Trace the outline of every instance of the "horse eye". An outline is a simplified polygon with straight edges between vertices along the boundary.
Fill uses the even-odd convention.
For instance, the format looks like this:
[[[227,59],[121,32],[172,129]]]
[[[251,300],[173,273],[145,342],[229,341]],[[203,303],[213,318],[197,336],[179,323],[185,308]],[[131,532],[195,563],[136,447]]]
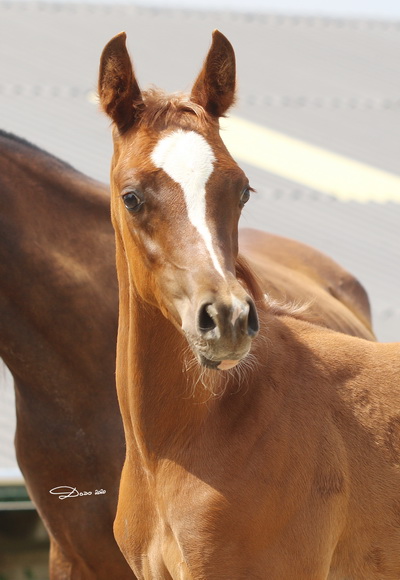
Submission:
[[[251,191],[249,187],[246,187],[243,191],[240,198],[240,204],[243,206],[249,201],[250,197],[250,191]]]
[[[132,192],[128,192],[122,196],[123,201],[126,208],[128,210],[131,212],[138,212],[141,208],[143,204],[143,202],[136,193]]]

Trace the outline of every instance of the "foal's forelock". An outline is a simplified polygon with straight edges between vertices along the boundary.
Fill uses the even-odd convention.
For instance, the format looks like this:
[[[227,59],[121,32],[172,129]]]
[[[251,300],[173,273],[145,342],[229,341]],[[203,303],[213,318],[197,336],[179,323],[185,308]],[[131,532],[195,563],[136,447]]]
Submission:
[[[168,94],[159,89],[154,88],[142,92],[143,102],[143,106],[137,124],[154,128],[158,125],[160,125],[159,129],[175,125],[180,126],[186,125],[188,129],[198,126],[203,127],[212,124],[218,125],[218,122],[208,115],[202,106],[192,101],[187,95],[182,93]]]

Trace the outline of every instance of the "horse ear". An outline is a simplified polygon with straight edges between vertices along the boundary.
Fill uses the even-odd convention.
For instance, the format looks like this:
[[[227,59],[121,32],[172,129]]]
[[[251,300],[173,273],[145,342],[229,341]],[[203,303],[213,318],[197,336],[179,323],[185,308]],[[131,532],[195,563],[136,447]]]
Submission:
[[[202,69],[193,87],[191,94],[191,99],[202,106],[207,112],[216,117],[223,116],[235,101],[235,87],[236,75],[235,56],[233,48],[231,44],[224,35],[217,30],[213,32],[212,44],[205,61]]]
[[[136,80],[129,55],[126,48],[126,33],[122,32],[111,39],[102,52],[100,63],[98,90],[101,107],[111,118],[119,129],[120,133],[124,132],[132,126],[137,119],[144,105],[140,89]]]

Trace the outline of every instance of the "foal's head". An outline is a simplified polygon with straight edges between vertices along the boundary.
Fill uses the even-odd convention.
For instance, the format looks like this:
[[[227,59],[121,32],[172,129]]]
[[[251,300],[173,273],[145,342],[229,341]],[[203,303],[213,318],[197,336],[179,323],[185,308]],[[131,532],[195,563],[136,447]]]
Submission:
[[[249,198],[251,190],[246,176],[230,156],[219,135],[219,119],[233,103],[235,92],[235,59],[232,47],[222,34],[215,30],[209,53],[189,96],[176,95],[166,96],[155,90],[143,92],[139,89],[126,48],[124,32],[113,38],[104,49],[100,65],[99,94],[102,107],[114,122],[114,153],[111,172],[112,216],[120,250],[125,256],[132,283],[139,298],[157,307],[186,337],[199,362],[206,367],[224,369],[232,367],[245,357],[258,330],[258,318],[253,300],[236,278],[236,262],[238,250],[238,222],[242,208]]]

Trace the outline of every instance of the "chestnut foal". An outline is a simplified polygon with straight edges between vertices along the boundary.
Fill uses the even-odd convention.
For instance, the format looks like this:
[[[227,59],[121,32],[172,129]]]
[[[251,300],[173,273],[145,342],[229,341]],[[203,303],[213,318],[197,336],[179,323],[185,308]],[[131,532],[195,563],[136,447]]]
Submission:
[[[247,231],[242,244],[245,258],[238,254],[238,221],[242,208],[252,195],[249,183],[224,146],[219,134],[219,119],[233,103],[235,86],[234,51],[225,37],[216,30],[208,56],[189,96],[166,96],[156,91],[140,92],[125,45],[125,34],[118,35],[104,48],[100,68],[99,91],[102,106],[114,122],[114,153],[111,172],[112,217],[116,235],[120,306],[117,352],[117,388],[127,445],[114,530],[119,546],[139,579],[264,580],[399,580],[400,568],[400,345],[373,343],[365,296],[354,280],[306,248],[284,240],[275,242],[278,283],[269,282],[269,292],[296,298],[313,297],[315,302],[298,309],[272,300],[261,285],[268,284],[271,261],[264,261],[268,236]]]

